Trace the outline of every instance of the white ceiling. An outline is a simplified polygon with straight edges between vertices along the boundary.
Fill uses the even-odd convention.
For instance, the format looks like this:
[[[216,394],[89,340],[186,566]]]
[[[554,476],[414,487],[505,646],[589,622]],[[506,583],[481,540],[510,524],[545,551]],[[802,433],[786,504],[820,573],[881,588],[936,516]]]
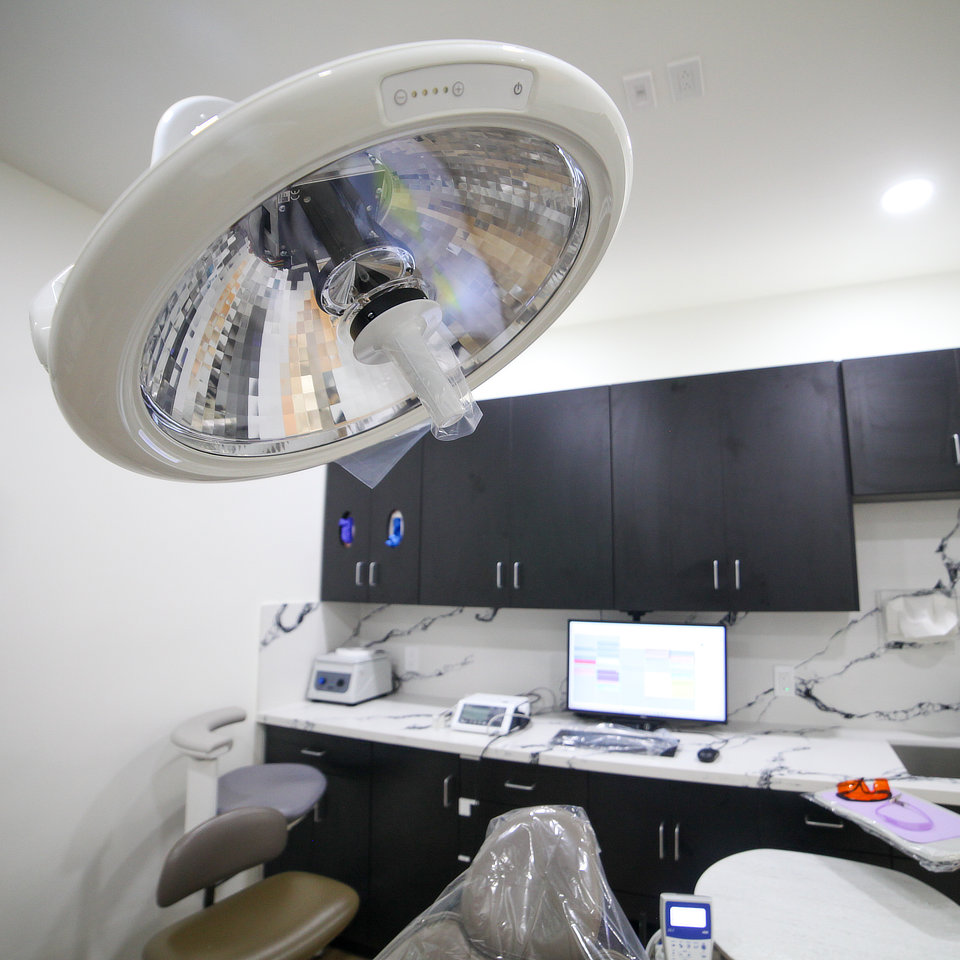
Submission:
[[[564,320],[575,322],[960,269],[960,0],[473,0],[353,0],[286,0],[282,5],[252,0],[1,0],[0,25],[0,159],[102,211],[148,164],[154,124],[170,102],[199,92],[240,99],[294,73],[342,55],[392,43],[449,37],[496,39],[534,46],[567,60],[599,80],[621,107],[632,135],[636,174],[627,218],[608,256]],[[935,200],[919,214],[895,221],[879,210],[879,195],[891,182],[921,173],[937,182]],[[706,89],[702,99],[673,102],[667,80],[667,63],[699,55]],[[654,75],[657,107],[630,108],[621,77],[648,70]]]

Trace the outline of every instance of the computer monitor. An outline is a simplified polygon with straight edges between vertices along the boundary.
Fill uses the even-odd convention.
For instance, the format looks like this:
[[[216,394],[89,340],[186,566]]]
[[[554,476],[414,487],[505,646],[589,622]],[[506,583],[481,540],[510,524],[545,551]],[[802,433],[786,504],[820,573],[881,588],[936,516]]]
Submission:
[[[579,714],[631,723],[655,720],[679,720],[703,722],[725,722],[727,718],[726,663],[726,628],[721,625],[700,625],[570,620],[568,626],[567,709]]]

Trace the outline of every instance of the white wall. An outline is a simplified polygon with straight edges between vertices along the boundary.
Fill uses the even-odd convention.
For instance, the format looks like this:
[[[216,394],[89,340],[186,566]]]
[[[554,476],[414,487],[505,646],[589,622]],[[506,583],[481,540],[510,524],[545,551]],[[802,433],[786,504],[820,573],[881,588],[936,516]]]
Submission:
[[[72,434],[59,414],[45,373],[33,354],[26,313],[34,292],[75,258],[97,215],[9,167],[0,164],[0,341],[4,466],[0,474],[0,573],[4,656],[0,678],[3,786],[0,819],[4,850],[0,863],[0,956],[25,960],[126,960],[135,956],[160,915],[152,900],[159,864],[181,825],[184,767],[167,738],[174,724],[194,713],[231,703],[255,709],[258,618],[262,603],[292,595],[316,596],[319,570],[317,545],[324,470],[248,484],[184,485],[137,477],[97,457]],[[253,719],[243,726],[228,765],[251,759]]]

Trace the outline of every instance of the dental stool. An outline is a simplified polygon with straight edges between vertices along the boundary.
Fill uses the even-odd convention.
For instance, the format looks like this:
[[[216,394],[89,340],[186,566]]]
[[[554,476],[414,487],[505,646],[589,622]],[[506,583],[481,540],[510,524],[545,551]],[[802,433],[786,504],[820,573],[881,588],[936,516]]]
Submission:
[[[435,904],[417,918],[379,954],[375,960],[421,960],[428,957],[449,960],[489,960],[494,957],[521,960],[647,960],[647,954],[612,893],[602,868],[595,836],[584,811],[579,807],[541,806],[514,810],[490,821],[486,840],[466,871],[445,889]]]
[[[149,940],[142,953],[143,960],[310,960],[347,927],[358,909],[359,897],[352,888],[338,881],[310,873],[291,871],[272,875],[163,929]],[[188,831],[171,849],[161,871],[155,899],[160,907],[167,907],[200,890],[212,891],[215,886],[245,870],[277,858],[287,844],[287,824],[284,815],[272,808],[243,807],[213,818]]]
[[[289,828],[299,822],[319,801],[326,789],[326,779],[320,771],[308,764],[282,763],[259,764],[241,767],[222,775],[218,775],[218,759],[232,748],[233,740],[228,734],[218,732],[221,728],[246,719],[246,712],[240,707],[230,707],[201,714],[186,721],[172,732],[171,741],[188,757],[185,821],[187,831],[215,815],[243,807],[271,807],[283,813]]]

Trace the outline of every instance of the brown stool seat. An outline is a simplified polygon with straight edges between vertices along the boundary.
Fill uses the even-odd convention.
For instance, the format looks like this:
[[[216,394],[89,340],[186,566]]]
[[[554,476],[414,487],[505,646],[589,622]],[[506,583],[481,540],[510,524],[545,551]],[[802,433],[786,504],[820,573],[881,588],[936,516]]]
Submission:
[[[184,960],[202,957],[206,960],[306,960],[313,957],[348,925],[358,908],[358,896],[352,888],[338,881],[309,873],[291,871],[272,876],[170,926],[153,937],[144,948],[142,960]]]

